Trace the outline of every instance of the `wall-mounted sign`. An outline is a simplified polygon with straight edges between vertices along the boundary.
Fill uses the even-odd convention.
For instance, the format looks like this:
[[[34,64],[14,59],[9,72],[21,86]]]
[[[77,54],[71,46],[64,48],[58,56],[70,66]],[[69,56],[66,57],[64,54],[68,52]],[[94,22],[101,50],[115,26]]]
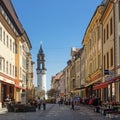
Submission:
[[[109,75],[109,70],[104,70],[104,75]]]

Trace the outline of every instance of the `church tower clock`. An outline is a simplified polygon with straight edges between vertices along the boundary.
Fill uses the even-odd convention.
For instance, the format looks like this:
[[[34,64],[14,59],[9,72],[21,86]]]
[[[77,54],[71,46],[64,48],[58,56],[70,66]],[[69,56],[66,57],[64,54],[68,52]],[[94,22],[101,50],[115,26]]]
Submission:
[[[40,97],[45,97],[46,99],[46,72],[47,70],[45,66],[45,55],[42,48],[42,44],[41,43],[39,51],[37,55],[37,70],[36,68],[37,76],[37,84],[38,92],[40,93]]]

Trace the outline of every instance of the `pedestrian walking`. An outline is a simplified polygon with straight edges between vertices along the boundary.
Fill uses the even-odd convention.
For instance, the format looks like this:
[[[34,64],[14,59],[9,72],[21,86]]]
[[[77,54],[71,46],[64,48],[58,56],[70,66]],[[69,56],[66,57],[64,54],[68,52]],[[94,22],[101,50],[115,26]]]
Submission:
[[[45,97],[42,102],[43,106],[43,110],[46,110],[46,104]]]
[[[61,103],[60,100],[58,102],[60,108]]]
[[[11,106],[11,100],[9,94],[8,94],[5,100],[8,111],[8,112],[12,111],[10,110]]]
[[[38,110],[41,110],[42,99],[41,101],[40,97],[38,97],[37,102],[38,106]]]
[[[71,106],[72,110],[74,110],[74,101],[72,99]]]

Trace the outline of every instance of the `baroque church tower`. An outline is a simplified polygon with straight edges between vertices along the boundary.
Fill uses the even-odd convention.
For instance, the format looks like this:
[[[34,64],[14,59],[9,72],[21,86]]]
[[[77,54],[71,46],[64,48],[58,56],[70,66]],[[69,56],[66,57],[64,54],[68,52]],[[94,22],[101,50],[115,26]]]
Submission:
[[[47,98],[46,93],[46,72],[47,70],[45,66],[45,55],[42,48],[42,44],[40,44],[40,48],[38,53],[37,56],[37,70],[36,68],[37,74],[37,87],[40,94],[40,97],[44,97]]]

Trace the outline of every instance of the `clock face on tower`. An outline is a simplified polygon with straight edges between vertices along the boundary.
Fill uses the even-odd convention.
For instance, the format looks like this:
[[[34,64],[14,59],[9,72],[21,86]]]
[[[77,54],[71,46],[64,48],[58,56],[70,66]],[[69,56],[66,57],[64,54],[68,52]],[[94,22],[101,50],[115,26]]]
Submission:
[[[46,72],[46,70],[42,70],[42,73],[45,74]]]
[[[37,74],[41,73],[40,72],[40,70],[37,70]]]

